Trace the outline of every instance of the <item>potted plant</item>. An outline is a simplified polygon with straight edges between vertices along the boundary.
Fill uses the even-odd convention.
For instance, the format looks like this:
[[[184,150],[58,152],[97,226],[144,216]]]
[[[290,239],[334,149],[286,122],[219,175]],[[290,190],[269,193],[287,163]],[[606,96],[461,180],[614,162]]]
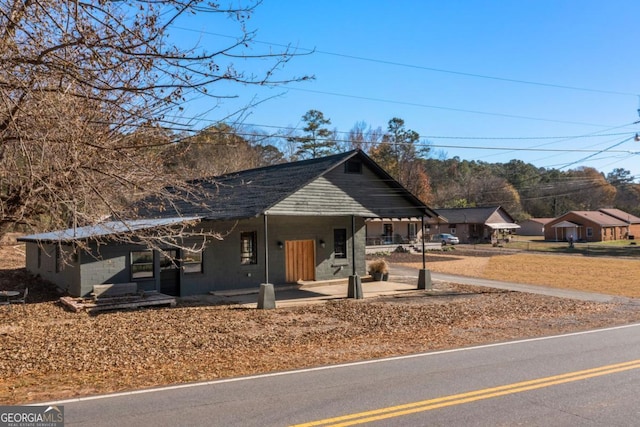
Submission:
[[[388,280],[389,272],[389,268],[388,264],[383,258],[378,258],[373,260],[369,263],[368,270],[369,268],[369,273],[373,278],[374,282],[375,281],[385,280],[384,281]]]

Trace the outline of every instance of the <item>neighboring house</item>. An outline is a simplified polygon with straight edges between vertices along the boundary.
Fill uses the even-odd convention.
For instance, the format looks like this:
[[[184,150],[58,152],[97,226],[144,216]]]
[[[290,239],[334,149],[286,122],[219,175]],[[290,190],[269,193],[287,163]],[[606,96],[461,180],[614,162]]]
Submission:
[[[94,284],[136,282],[139,290],[154,291],[180,296],[235,289],[258,287],[260,283],[282,284],[304,280],[325,280],[366,274],[365,251],[365,218],[434,218],[438,216],[359,149],[342,154],[238,172],[212,179],[196,181],[205,197],[185,199],[154,212],[146,212],[144,219],[122,222],[115,221],[94,227],[83,227],[28,236],[18,239],[26,243],[26,265],[29,272],[47,279],[72,295],[85,296],[91,292]],[[185,227],[195,236],[180,240],[182,250],[168,245],[158,252],[140,244],[109,241],[108,236],[139,231],[164,233],[167,227]],[[209,236],[211,231],[222,233],[222,241]],[[195,250],[184,250],[191,245]]]
[[[371,246],[409,244],[417,244],[421,242],[422,236],[421,230],[423,225],[421,218],[376,218],[366,220],[366,245]],[[425,218],[424,227],[427,229],[435,230],[442,226],[446,230],[446,220],[440,216],[435,218]]]
[[[529,236],[544,236],[545,228],[546,224],[552,221],[555,218],[531,218],[526,220],[519,222],[520,228],[517,233],[520,235]]]
[[[599,211],[618,219],[622,221],[627,223],[628,227],[628,234],[622,238],[635,239],[635,235],[640,237],[640,218],[623,211],[619,209],[612,209],[608,208],[606,209],[599,209]]]
[[[597,211],[570,211],[548,223],[545,229],[545,240],[560,241],[582,241],[591,242],[620,240],[630,238],[630,236],[640,235],[640,219],[634,216],[617,209],[602,209]]]
[[[443,217],[447,220],[448,224],[444,225],[440,225],[440,231],[427,230],[428,233],[432,235],[439,233],[449,233],[458,237],[461,243],[476,243],[489,242],[495,239],[505,237],[515,230],[521,228],[515,222],[509,213],[503,208],[499,206],[492,207],[457,208],[445,209],[436,209],[437,214]]]

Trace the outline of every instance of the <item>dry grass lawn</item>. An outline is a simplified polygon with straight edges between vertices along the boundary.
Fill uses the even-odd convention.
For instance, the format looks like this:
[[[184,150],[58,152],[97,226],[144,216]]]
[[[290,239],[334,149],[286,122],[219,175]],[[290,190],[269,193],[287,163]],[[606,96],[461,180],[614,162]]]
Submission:
[[[465,256],[457,254],[430,255],[427,267],[431,271],[521,283],[596,292],[634,298],[640,297],[640,261],[630,259],[602,258],[594,257],[547,255],[520,253],[487,257]],[[421,268],[421,263],[405,262],[405,264]]]

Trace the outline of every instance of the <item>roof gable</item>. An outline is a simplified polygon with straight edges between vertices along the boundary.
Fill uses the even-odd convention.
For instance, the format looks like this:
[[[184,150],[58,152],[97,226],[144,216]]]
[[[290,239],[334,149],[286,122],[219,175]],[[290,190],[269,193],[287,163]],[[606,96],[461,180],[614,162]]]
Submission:
[[[386,217],[419,217],[425,215],[425,205],[421,202],[416,203],[405,189],[389,184],[388,178],[379,176],[378,171],[365,162],[357,167],[357,172],[352,172],[347,166],[335,168],[322,175],[276,204],[268,210],[268,214],[285,215],[326,215],[330,216],[341,215],[354,215],[371,218]]]

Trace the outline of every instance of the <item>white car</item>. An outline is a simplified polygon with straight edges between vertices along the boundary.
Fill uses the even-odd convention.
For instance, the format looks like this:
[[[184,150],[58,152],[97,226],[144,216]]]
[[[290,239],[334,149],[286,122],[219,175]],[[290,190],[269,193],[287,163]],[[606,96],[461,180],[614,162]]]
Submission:
[[[459,238],[451,234],[445,233],[441,234],[439,234],[434,236],[434,240],[437,241],[441,241],[442,245],[450,244],[451,245],[459,244]]]

